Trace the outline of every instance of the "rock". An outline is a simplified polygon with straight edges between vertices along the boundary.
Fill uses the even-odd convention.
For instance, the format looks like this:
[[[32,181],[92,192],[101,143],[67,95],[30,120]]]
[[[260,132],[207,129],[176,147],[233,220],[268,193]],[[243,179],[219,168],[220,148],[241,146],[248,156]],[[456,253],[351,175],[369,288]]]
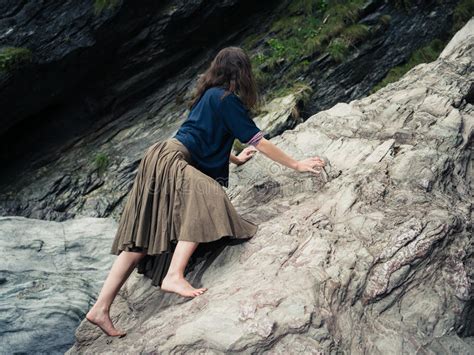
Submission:
[[[439,39],[446,35],[451,27],[453,10],[458,2],[449,0],[440,3],[416,1],[409,5],[413,7],[408,13],[395,6],[390,6],[390,2],[382,1],[367,1],[366,15],[361,19],[359,23],[376,27],[382,16],[390,16],[390,23],[386,26],[380,26],[378,31],[372,32],[371,39],[357,45],[347,59],[336,66],[328,55],[322,55],[312,62],[308,71],[302,76],[310,81],[313,91],[311,98],[305,110],[314,113],[330,108],[337,102],[346,102],[366,96],[376,84],[383,80],[391,68],[407,62],[411,55],[415,50],[424,46],[434,39]],[[339,94],[336,102],[331,99],[335,92]]]
[[[252,240],[215,251],[210,258],[197,262],[187,275],[193,284],[210,288],[204,295],[188,300],[162,293],[134,271],[111,310],[118,326],[129,331],[123,339],[109,339],[83,321],[76,331],[76,343],[67,353],[178,353],[194,352],[218,354],[231,352],[314,353],[449,353],[468,354],[474,352],[473,329],[472,178],[474,171],[471,162],[474,108],[468,98],[473,78],[474,39],[467,35],[462,47],[452,43],[438,60],[415,67],[398,81],[366,98],[336,105],[311,117],[293,129],[271,140],[296,158],[320,155],[328,158],[327,180],[321,175],[302,174],[279,166],[259,154],[244,165],[232,169],[229,194],[241,213],[259,223],[259,230]],[[474,25],[471,19],[454,42]]]
[[[63,222],[45,221],[20,217],[0,217],[0,247],[2,260],[0,274],[2,309],[2,325],[0,333],[0,342],[4,353],[63,353],[70,347],[74,340],[73,332],[79,321],[83,319],[92,301],[97,295],[114,259],[109,252],[111,239],[114,235],[117,225],[113,219],[79,218]]]
[[[154,86],[171,74],[180,70],[182,65],[190,61],[215,37],[216,23],[210,19],[225,15],[230,29],[242,15],[248,15],[259,7],[237,0],[226,0],[219,3],[206,3],[201,0],[185,1],[174,0],[163,3],[147,0],[139,4],[129,0],[99,1],[64,1],[59,4],[44,2],[28,2],[22,3],[8,0],[1,5],[2,17],[0,21],[0,47],[9,46],[29,49],[32,54],[32,63],[17,71],[0,71],[0,82],[2,115],[0,121],[0,136],[10,128],[50,107],[66,101],[74,101],[76,95],[89,102],[81,102],[84,107],[75,107],[85,116],[91,111],[96,114],[119,105],[147,87]],[[177,50],[176,43],[181,48],[186,43],[185,50]],[[105,5],[97,7],[101,3]]]
[[[302,122],[302,118],[299,115],[297,107],[298,107],[298,102],[297,95],[292,93],[283,97],[279,97],[274,99],[265,105],[260,109],[263,113],[253,118],[254,121],[259,128],[266,133],[267,138],[273,137],[283,132],[287,129],[294,128],[297,124]]]

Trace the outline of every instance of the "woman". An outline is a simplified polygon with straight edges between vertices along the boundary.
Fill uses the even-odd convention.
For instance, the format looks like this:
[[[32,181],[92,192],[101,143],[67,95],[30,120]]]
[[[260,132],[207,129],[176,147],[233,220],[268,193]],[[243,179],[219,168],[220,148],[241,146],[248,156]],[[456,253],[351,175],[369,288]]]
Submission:
[[[184,277],[186,265],[199,243],[211,242],[226,237],[243,239],[254,237],[258,226],[238,215],[222,186],[228,187],[229,161],[237,165],[244,164],[257,150],[276,162],[301,172],[320,173],[314,168],[325,166],[324,161],[317,156],[299,161],[292,158],[263,137],[263,133],[250,118],[248,111],[257,104],[257,91],[248,55],[240,47],[226,47],[218,53],[205,73],[199,78],[194,95],[189,104],[190,113],[173,138],[153,144],[146,152],[140,163],[135,181],[122,214],[111,251],[118,256],[112,267],[95,304],[86,316],[91,323],[98,325],[108,336],[122,336],[127,333],[115,329],[109,315],[110,307],[118,292],[135,267],[151,279],[153,285],[160,285],[163,291],[175,293],[185,297],[195,297],[205,292],[208,288],[194,288]],[[237,157],[230,152],[235,138],[249,145]]]

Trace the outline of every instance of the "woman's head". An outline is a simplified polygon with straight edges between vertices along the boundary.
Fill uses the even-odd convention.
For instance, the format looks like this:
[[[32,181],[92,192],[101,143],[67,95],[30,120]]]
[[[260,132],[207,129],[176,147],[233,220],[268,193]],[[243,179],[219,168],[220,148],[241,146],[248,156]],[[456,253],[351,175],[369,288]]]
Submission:
[[[232,46],[221,49],[217,54],[206,71],[198,79],[193,97],[189,103],[189,107],[192,107],[199,99],[204,92],[210,87],[217,86],[221,86],[238,95],[248,109],[254,108],[258,101],[257,86],[252,71],[250,59],[246,52],[239,47]]]

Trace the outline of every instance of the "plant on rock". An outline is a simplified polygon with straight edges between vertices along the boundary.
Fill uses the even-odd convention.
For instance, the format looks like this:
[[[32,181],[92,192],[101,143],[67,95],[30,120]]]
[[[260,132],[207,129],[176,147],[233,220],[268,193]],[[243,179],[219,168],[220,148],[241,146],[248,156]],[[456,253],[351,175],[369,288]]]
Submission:
[[[0,49],[0,72],[8,72],[17,69],[21,67],[25,64],[31,62],[32,54],[30,50],[26,48],[20,47],[4,47]]]

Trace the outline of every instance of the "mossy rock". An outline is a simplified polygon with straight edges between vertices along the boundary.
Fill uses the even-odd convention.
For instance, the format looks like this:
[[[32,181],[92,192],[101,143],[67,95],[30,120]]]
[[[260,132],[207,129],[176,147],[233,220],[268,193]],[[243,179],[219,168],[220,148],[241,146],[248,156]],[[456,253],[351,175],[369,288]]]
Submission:
[[[406,73],[411,69],[417,65],[423,63],[432,62],[437,58],[444,48],[447,42],[439,39],[435,39],[429,43],[429,44],[414,51],[406,63],[393,67],[387,74],[385,78],[379,83],[373,87],[370,93],[373,93],[391,83],[397,81]]]
[[[32,61],[32,54],[30,50],[26,48],[20,47],[4,47],[0,49],[0,72],[9,72],[17,69]]]
[[[467,21],[469,21],[474,15],[474,0],[461,0],[456,7],[453,13],[453,27],[451,32],[454,33],[461,29]]]

